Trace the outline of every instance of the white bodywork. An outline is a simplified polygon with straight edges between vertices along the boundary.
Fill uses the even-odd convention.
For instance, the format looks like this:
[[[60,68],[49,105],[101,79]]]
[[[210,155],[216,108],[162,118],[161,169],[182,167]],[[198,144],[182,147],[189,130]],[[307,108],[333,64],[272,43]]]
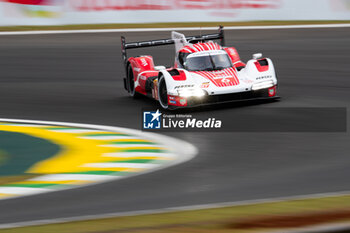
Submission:
[[[190,89],[196,90],[201,89],[206,91],[208,95],[214,95],[234,93],[252,91],[271,87],[277,85],[277,80],[273,63],[270,58],[266,58],[269,66],[267,71],[259,71],[254,63],[258,60],[252,59],[247,62],[246,67],[237,72],[237,77],[239,81],[239,85],[229,86],[217,86],[212,83],[206,78],[198,74],[190,72],[186,70],[182,69],[177,69],[185,71],[186,76],[186,80],[182,81],[178,81],[174,80],[170,74],[165,70],[161,71],[166,81],[168,93],[168,95],[172,95],[176,96],[179,95],[179,89]],[[218,51],[207,51],[204,53],[211,53],[215,54]],[[209,83],[208,87],[203,87],[203,83]],[[182,88],[178,88],[182,86]]]

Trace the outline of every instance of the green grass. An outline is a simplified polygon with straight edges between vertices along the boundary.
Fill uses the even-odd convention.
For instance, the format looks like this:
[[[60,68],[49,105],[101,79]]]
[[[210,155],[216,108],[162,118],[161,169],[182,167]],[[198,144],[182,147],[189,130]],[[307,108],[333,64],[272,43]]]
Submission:
[[[43,30],[73,30],[96,29],[112,29],[135,28],[156,28],[179,27],[208,27],[221,25],[226,26],[255,26],[284,25],[291,25],[314,24],[329,24],[350,23],[350,21],[248,21],[246,22],[209,22],[175,23],[156,23],[134,24],[95,24],[73,25],[51,26],[6,26],[0,27],[0,31],[20,31]]]
[[[163,232],[170,233],[180,232],[185,233],[195,233],[199,232],[204,233],[227,233],[231,232],[240,233],[257,232],[261,231],[268,232],[276,229],[271,229],[262,227],[258,228],[239,228],[240,224],[244,223],[257,221],[267,217],[272,218],[278,216],[302,216],[306,214],[333,213],[346,210],[350,212],[350,195],[344,196],[330,197],[276,202],[248,205],[234,206],[230,207],[176,212],[125,217],[119,217],[95,220],[74,222],[8,229],[0,230],[0,233],[49,233],[53,232],[68,233],[107,233],[122,232],[145,233],[159,233]],[[344,219],[334,220],[332,221],[350,221],[350,219]]]
[[[8,159],[8,154],[5,152],[0,150],[0,166],[5,163]]]
[[[3,176],[13,176],[24,175],[32,166],[41,161],[50,158],[60,152],[61,147],[48,140],[41,138],[34,137],[28,134],[0,130],[0,149],[2,152],[2,163],[0,163],[0,178]]]

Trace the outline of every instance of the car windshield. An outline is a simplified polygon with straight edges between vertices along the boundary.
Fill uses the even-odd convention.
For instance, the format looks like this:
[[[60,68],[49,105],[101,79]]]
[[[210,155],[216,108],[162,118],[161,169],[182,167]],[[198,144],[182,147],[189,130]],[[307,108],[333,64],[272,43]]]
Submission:
[[[185,69],[189,70],[190,71],[202,71],[219,70],[228,68],[232,66],[231,62],[227,54],[217,54],[213,55],[197,56],[187,58],[185,64],[184,62]]]

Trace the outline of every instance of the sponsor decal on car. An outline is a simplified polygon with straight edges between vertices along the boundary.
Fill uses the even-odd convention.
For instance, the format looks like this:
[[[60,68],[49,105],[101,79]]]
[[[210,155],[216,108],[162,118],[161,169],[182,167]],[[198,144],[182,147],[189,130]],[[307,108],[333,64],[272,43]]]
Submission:
[[[141,76],[140,74],[139,79],[143,80],[146,80],[146,76],[142,75]]]
[[[227,82],[225,83],[231,82],[229,81],[231,80],[226,77],[225,77],[220,81],[223,82]]]
[[[187,100],[185,98],[181,98],[179,102],[180,102],[181,105],[186,105],[187,104]]]
[[[192,85],[183,85],[175,86],[174,89],[185,88],[195,87],[194,86],[194,84],[190,84]]]
[[[272,75],[265,75],[267,76],[262,76],[256,77],[256,80],[267,79],[273,78],[272,77]]]
[[[202,82],[201,88],[208,88],[210,86],[210,82],[204,82],[203,84]]]
[[[276,86],[273,87],[268,89],[268,93],[269,97],[275,96],[276,92]]]
[[[145,58],[141,58],[141,62],[143,66],[147,66],[148,64]]]

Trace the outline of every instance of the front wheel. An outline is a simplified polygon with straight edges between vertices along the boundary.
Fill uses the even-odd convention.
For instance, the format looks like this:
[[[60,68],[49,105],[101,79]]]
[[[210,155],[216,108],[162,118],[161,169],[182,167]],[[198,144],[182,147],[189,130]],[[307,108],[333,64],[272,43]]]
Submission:
[[[158,94],[159,102],[163,109],[167,109],[169,108],[168,101],[168,96],[166,83],[165,79],[163,75],[162,74],[159,78],[158,85]]]

